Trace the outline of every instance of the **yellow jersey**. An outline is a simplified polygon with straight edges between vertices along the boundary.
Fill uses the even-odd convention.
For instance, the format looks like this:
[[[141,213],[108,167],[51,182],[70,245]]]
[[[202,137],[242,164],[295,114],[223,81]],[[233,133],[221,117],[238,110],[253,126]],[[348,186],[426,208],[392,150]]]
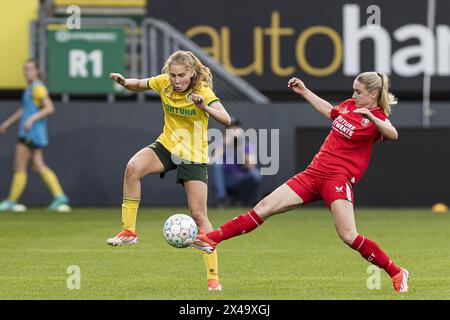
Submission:
[[[149,78],[147,86],[160,94],[164,115],[164,126],[163,131],[157,139],[168,151],[180,158],[197,163],[209,163],[208,150],[208,141],[207,134],[209,114],[195,105],[191,98],[193,91],[190,89],[181,93],[174,91],[168,74],[163,74]],[[207,106],[219,100],[210,87],[203,83],[195,93],[201,95],[204,99]]]

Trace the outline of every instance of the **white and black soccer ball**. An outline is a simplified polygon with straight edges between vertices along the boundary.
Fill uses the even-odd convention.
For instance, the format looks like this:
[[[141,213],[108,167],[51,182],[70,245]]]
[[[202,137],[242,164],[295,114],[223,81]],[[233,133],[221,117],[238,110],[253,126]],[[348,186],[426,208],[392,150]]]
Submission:
[[[178,248],[185,248],[189,246],[194,242],[198,232],[197,226],[194,220],[189,216],[185,214],[174,214],[168,218],[164,224],[163,231],[163,235],[166,241],[172,246]]]

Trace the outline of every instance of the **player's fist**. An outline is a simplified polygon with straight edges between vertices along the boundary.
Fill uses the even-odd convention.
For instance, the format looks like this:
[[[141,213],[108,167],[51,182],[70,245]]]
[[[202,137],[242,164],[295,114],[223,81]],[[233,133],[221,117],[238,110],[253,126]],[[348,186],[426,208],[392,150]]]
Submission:
[[[110,79],[112,79],[118,83],[119,84],[123,86],[125,86],[126,80],[121,74],[117,73],[110,73]]]
[[[192,100],[197,107],[203,110],[206,108],[205,102],[203,97],[201,95],[197,94],[192,94],[191,97]]]
[[[304,83],[299,79],[295,77],[292,77],[288,82],[288,87],[290,88],[296,93],[301,95],[306,92],[307,89]]]

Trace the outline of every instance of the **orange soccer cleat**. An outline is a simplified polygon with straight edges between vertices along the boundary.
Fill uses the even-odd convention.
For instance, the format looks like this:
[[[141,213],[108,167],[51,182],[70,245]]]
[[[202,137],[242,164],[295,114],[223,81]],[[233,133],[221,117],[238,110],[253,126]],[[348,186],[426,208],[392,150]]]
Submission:
[[[201,230],[200,231],[200,232],[197,236],[194,243],[190,246],[192,247],[208,253],[213,253],[217,245],[217,243],[211,239]]]
[[[106,240],[106,244],[113,246],[119,246],[134,245],[138,243],[138,240],[137,233],[131,231],[126,229],[125,229],[119,233],[114,237]]]
[[[402,268],[400,268],[401,270],[400,272],[391,278],[392,280],[395,291],[400,292],[407,292],[408,290],[408,286],[407,282],[409,277],[409,273],[406,269]]]
[[[219,282],[218,280],[214,279],[208,279],[208,291],[222,291],[223,287],[222,286]]]

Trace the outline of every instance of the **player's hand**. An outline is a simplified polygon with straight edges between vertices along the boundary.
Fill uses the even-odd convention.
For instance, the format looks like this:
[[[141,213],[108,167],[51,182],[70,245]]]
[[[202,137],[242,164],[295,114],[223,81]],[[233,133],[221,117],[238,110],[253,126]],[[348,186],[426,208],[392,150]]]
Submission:
[[[110,79],[112,79],[118,83],[119,84],[123,86],[125,86],[126,80],[121,74],[117,73],[110,73]]]
[[[290,88],[296,93],[300,95],[303,95],[306,91],[307,89],[304,83],[299,79],[295,77],[292,77],[288,82],[288,87]]]
[[[192,94],[191,97],[192,100],[197,107],[203,110],[205,110],[206,106],[204,99],[201,95],[197,94]]]
[[[353,111],[354,113],[358,113],[362,115],[364,117],[370,120],[372,120],[373,115],[372,114],[369,110],[370,109],[364,108],[358,108]]]
[[[34,122],[31,118],[29,119],[25,122],[24,127],[25,131],[30,131],[33,125]]]

